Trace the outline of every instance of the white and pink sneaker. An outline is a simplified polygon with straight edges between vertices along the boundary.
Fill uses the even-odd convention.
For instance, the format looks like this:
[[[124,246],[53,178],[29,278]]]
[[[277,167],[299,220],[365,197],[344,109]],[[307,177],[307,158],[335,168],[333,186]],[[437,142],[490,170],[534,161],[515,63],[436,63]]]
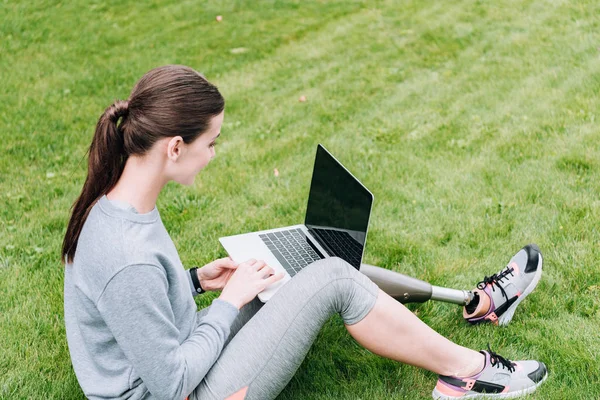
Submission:
[[[473,290],[474,298],[463,310],[463,316],[469,323],[474,324],[485,322],[490,322],[497,325],[505,325],[510,322],[517,307],[524,298],[532,292],[540,280],[542,272],[542,255],[537,245],[529,244],[519,251],[510,261],[506,267],[497,273],[485,278],[477,284],[477,289]]]
[[[488,351],[480,351],[485,357],[485,365],[482,371],[472,376],[464,378],[440,375],[437,384],[432,393],[432,397],[437,400],[464,399],[476,398],[481,399],[487,398],[504,399],[520,397],[533,392],[547,379],[548,372],[544,363],[532,360],[520,361],[510,361],[490,350],[488,345]]]

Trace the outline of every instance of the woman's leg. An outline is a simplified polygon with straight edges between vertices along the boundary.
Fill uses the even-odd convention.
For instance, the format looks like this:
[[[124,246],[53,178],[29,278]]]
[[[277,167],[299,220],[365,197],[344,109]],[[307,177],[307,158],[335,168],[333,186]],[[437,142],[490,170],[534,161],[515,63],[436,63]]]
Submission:
[[[231,340],[239,331],[265,304],[257,297],[250,302],[243,306],[240,310],[238,315],[232,324],[228,338],[225,343],[225,347]],[[208,313],[210,306],[208,306],[198,311],[196,315],[197,323]]]
[[[462,371],[467,374],[469,369],[482,368],[482,354],[464,348],[449,341],[434,332],[399,303],[385,295],[372,281],[342,260],[334,258],[319,261],[305,268],[280,290],[242,328],[234,337],[191,397],[199,399],[222,399],[237,393],[244,399],[272,399],[278,395],[295,373],[324,323],[335,313],[339,313],[351,334],[363,345],[377,354],[400,361],[428,368],[435,372]],[[429,345],[438,351],[414,352],[412,348],[423,348]],[[373,325],[359,324],[367,318]]]
[[[426,369],[441,375],[465,377],[481,371],[484,366],[485,356],[480,353],[455,344],[434,331],[417,317],[401,303],[380,290],[376,304],[369,314],[359,322],[353,325],[346,325],[347,330],[359,343],[372,352],[382,356]]]
[[[449,346],[450,341],[437,333],[419,319],[403,305],[379,289],[377,300],[374,307],[363,320],[353,325],[346,325],[347,330],[359,343],[372,352],[381,356],[424,368],[442,375],[457,376],[468,376],[480,370],[483,366],[484,357],[481,353],[459,346]],[[241,308],[238,317],[233,321],[230,334],[225,344],[226,346],[239,331],[264,305],[257,297],[252,301]],[[415,336],[427,339],[415,343],[411,346],[401,346]],[[208,307],[198,312],[199,319],[208,311]],[[462,367],[457,370],[450,370],[458,366]],[[464,360],[472,360],[471,365]]]
[[[238,398],[267,400],[275,398],[289,382],[300,365],[325,322],[334,314],[339,313],[346,324],[353,324],[359,321],[373,308],[377,298],[378,288],[372,281],[345,262],[337,258],[330,258],[313,263],[302,270],[276,293],[240,330],[231,340],[204,379],[192,394],[189,399],[221,400],[236,393],[243,394]]]

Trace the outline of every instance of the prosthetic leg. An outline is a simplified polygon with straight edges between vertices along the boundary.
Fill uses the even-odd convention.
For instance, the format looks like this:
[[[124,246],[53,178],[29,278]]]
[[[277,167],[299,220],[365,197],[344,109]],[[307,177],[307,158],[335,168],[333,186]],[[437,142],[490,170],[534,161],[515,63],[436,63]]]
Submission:
[[[482,316],[495,322],[495,318],[500,318],[499,324],[505,324],[509,322],[517,305],[535,288],[540,279],[542,271],[542,255],[537,245],[529,244],[524,247],[511,259],[506,267],[498,273],[485,278],[472,290],[461,290],[435,286],[424,281],[382,268],[367,264],[362,264],[359,270],[377,284],[379,288],[401,303],[420,303],[430,300],[436,300],[460,305],[465,307],[463,315],[469,321],[474,323],[481,322],[477,319]]]
[[[379,267],[367,264],[362,264],[360,270],[364,274],[377,284],[381,290],[385,292],[393,298],[402,303],[422,303],[431,300],[436,300],[465,306],[469,304],[474,296],[473,292],[469,290],[460,290],[436,286],[421,280]]]

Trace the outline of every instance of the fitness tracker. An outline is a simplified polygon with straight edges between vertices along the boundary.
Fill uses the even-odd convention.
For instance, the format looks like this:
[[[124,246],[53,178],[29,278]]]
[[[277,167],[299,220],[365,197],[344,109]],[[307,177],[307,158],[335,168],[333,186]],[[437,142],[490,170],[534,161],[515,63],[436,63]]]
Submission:
[[[197,272],[198,268],[194,267],[189,270],[191,277],[192,282],[194,286],[195,291],[199,294],[201,294],[205,292],[205,291],[201,286],[199,281]]]

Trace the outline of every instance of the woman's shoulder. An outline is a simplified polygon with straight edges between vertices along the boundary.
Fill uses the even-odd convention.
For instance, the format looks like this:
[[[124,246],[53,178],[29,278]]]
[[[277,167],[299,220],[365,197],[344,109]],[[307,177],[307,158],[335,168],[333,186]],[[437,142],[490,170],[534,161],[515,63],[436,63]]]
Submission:
[[[131,221],[119,215],[108,213],[98,203],[93,206],[86,220],[77,243],[77,247],[72,265],[77,281],[86,287],[89,292],[101,291],[110,280],[125,267],[132,265],[146,265],[150,268],[165,268],[162,255],[167,254],[172,255],[174,247],[160,220],[153,223]]]
[[[76,247],[79,251],[80,246],[88,251],[104,253],[111,251],[124,258],[140,250],[150,250],[161,242],[172,242],[163,225],[157,210],[146,214],[139,214],[131,209],[116,208],[104,196],[93,206],[84,224]]]

